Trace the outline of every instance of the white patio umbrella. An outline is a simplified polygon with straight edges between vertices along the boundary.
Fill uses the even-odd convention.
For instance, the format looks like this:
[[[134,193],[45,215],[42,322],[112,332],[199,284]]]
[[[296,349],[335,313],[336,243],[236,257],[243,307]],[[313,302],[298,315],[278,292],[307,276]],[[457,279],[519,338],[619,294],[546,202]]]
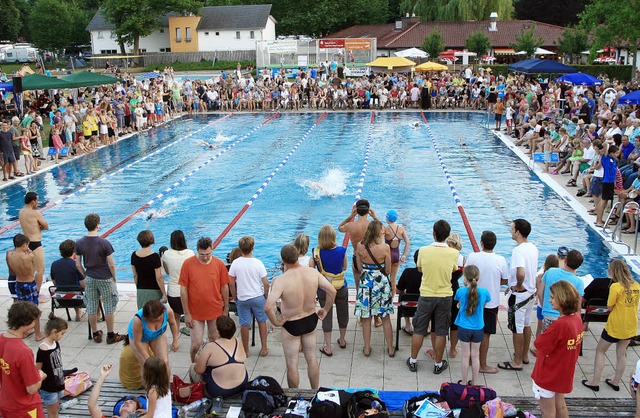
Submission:
[[[536,48],[534,55],[556,55],[554,52],[541,48]]]
[[[426,58],[430,55],[429,54],[417,48],[413,47],[414,48],[411,48],[395,52],[394,55],[399,57],[403,57],[407,58],[411,57],[420,58]]]

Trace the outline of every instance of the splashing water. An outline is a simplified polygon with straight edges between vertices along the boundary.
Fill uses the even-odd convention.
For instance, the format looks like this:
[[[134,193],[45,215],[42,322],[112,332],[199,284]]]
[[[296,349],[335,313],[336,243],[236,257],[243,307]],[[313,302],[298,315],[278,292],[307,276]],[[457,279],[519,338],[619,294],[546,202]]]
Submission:
[[[300,185],[306,189],[310,198],[316,200],[325,197],[334,198],[343,194],[347,186],[346,182],[349,176],[349,174],[338,168],[331,168],[326,171],[320,179],[314,180],[309,179],[301,182]]]

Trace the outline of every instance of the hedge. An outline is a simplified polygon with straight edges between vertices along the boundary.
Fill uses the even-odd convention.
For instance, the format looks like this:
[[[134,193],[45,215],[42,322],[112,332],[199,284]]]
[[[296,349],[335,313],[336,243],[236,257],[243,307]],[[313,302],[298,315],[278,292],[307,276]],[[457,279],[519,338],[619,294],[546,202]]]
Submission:
[[[581,72],[593,75],[597,77],[602,74],[606,74],[611,81],[615,78],[624,82],[631,80],[632,70],[632,66],[628,65],[570,65]],[[502,64],[488,65],[486,64],[481,67],[487,68],[491,68],[493,75],[507,75],[508,69],[508,65]]]
[[[216,61],[214,66],[212,66],[211,61],[205,61],[203,60],[199,62],[184,63],[180,62],[175,62],[169,65],[173,67],[174,71],[190,71],[209,70],[207,71],[216,70],[235,70],[239,61]],[[144,71],[162,71],[167,64],[155,64],[144,67]],[[256,63],[253,61],[240,61],[242,68],[246,68],[251,65],[255,68]]]

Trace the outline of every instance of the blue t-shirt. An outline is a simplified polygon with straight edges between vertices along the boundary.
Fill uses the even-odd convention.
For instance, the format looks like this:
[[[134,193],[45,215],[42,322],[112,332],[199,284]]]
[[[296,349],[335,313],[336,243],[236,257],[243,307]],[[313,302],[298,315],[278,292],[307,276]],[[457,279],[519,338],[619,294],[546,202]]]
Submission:
[[[473,315],[467,316],[466,311],[468,299],[468,287],[461,287],[455,293],[454,300],[460,302],[460,309],[454,323],[459,327],[471,330],[480,330],[484,328],[484,322],[483,311],[485,304],[491,300],[491,297],[487,289],[483,288],[478,288],[478,303],[475,311]]]
[[[544,299],[542,309],[542,315],[545,317],[557,318],[561,315],[558,311],[552,308],[549,296],[550,296],[550,287],[555,283],[562,280],[567,281],[575,286],[580,296],[584,296],[584,282],[578,277],[576,275],[561,268],[550,268],[544,275],[542,278],[542,282],[545,286],[544,291]]]
[[[604,172],[603,176],[602,183],[615,183],[616,177],[617,164],[615,159],[609,155],[602,156],[601,162]]]

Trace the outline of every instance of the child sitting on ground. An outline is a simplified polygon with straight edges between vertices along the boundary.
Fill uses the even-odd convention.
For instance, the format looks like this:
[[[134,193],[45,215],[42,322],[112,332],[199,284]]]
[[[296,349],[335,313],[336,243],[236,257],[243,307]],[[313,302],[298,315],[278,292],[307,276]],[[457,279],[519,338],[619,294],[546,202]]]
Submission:
[[[53,313],[51,313],[45,328],[46,337],[39,347],[36,356],[36,364],[37,368],[45,373],[47,377],[43,380],[39,391],[43,404],[46,407],[48,418],[57,418],[59,409],[59,401],[64,395],[64,372],[62,364],[62,356],[59,342],[64,336],[67,330],[68,326],[67,322],[63,319],[55,317]]]

